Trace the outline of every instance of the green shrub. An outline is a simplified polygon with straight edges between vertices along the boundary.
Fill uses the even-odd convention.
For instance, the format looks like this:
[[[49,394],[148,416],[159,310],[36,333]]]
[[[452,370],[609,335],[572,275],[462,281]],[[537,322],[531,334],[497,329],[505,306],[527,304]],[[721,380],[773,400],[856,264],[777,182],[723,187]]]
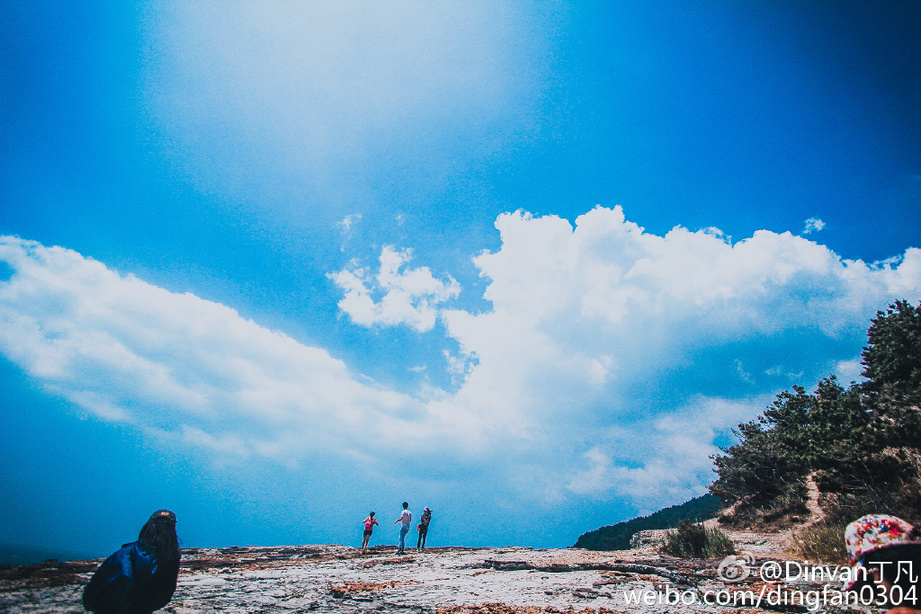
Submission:
[[[863,515],[873,513],[881,513],[895,515],[914,525],[921,524],[921,479],[917,477],[906,481],[905,488],[886,493],[880,493],[870,488],[856,489],[849,492],[823,495],[823,509],[826,513],[826,521],[830,524],[838,524],[844,526]]]
[[[845,548],[844,537],[845,526],[833,524],[818,524],[806,529],[794,538],[794,547],[798,554],[809,561],[833,564],[848,564],[848,559]]]
[[[734,545],[730,537],[717,528],[708,528],[703,525],[685,521],[678,524],[677,529],[666,533],[665,541],[659,550],[663,553],[682,558],[716,558],[735,553]]]

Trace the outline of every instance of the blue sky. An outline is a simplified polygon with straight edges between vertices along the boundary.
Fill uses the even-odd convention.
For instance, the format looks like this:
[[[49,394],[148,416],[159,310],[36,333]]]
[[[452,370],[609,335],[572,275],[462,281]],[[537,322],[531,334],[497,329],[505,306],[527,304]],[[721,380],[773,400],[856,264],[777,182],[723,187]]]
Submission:
[[[362,517],[372,508],[384,519],[375,543],[394,543],[400,501],[434,509],[431,544],[570,546],[582,532],[701,495],[713,478],[709,459],[737,423],[758,415],[779,391],[835,373],[845,384],[859,376],[859,355],[872,314],[897,299],[921,300],[921,12],[914,3],[860,3],[680,2],[175,2],[6,3],[0,10],[0,114],[3,138],[0,203],[0,496],[5,511],[0,543],[104,555],[132,536],[153,509],[171,507],[186,545],[359,543]]]

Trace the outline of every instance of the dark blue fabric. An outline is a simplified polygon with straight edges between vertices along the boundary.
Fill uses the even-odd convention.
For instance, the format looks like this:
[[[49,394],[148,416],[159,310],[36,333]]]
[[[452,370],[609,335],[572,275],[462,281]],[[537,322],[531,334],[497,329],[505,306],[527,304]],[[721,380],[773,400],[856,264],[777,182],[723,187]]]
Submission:
[[[154,576],[158,570],[158,564],[155,547],[141,540],[124,546],[105,560],[96,572],[84,590],[83,603],[85,608],[98,614],[148,614],[166,605],[172,597],[178,565],[175,570],[161,570],[160,577],[165,573],[172,575],[171,588],[164,588],[164,583]]]

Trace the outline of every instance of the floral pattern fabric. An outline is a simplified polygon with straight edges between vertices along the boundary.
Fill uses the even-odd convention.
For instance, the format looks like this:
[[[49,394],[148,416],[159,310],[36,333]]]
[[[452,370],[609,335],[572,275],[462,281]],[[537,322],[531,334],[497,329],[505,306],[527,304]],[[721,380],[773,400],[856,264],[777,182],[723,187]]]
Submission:
[[[855,565],[869,552],[880,549],[899,545],[921,543],[918,530],[912,525],[901,519],[894,516],[882,514],[872,514],[864,516],[848,525],[845,532],[845,542],[851,565]]]

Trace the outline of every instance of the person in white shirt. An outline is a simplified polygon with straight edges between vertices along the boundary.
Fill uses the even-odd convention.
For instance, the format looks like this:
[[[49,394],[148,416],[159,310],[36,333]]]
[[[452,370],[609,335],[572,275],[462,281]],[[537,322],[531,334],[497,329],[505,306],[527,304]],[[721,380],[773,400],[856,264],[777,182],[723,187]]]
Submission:
[[[403,508],[401,515],[398,519],[395,520],[394,524],[402,522],[402,525],[400,531],[400,538],[398,554],[403,554],[405,547],[405,538],[410,528],[412,520],[412,514],[408,509],[408,502],[403,502],[402,506]]]

